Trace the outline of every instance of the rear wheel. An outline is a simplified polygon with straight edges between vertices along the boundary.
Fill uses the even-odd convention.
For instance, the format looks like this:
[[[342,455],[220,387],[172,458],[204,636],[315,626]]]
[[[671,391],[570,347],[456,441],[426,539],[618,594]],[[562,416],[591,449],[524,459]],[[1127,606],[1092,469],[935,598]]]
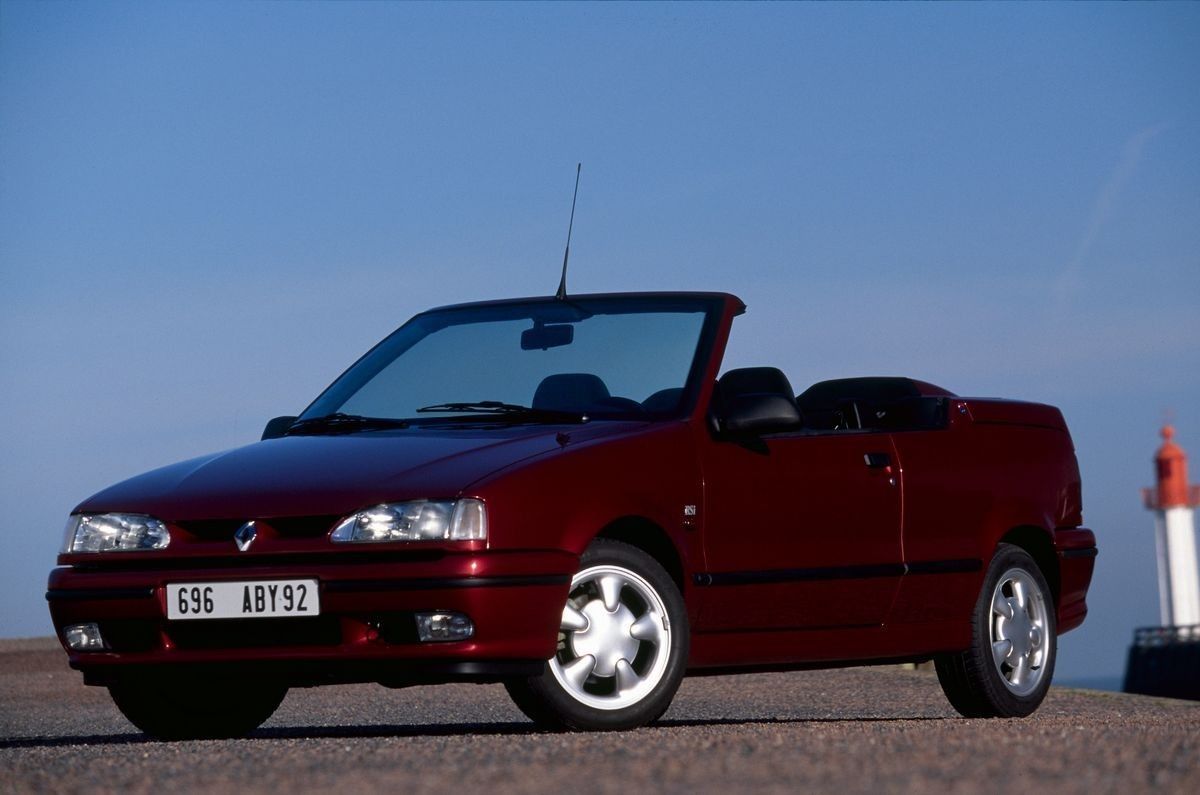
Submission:
[[[560,729],[607,730],[635,728],[655,720],[666,711],[682,679],[688,652],[688,623],[680,591],[660,564],[640,549],[615,541],[600,538],[583,554],[580,571],[573,577],[570,593],[563,610],[556,653],[540,676],[509,682],[506,686],[515,703],[527,716],[543,726]]]
[[[1035,711],[1044,698],[1052,679],[1056,654],[1056,629],[1053,597],[1043,574],[1031,556],[1020,547],[1001,543],[991,563],[973,614],[971,647],[966,652],[939,656],[934,660],[939,680],[949,701],[959,713],[967,717],[1024,717]]]
[[[127,719],[149,736],[165,740],[231,738],[244,736],[267,720],[279,706],[287,692],[287,688],[266,682],[217,679],[195,681],[182,677],[169,682],[163,679],[116,682],[108,688],[114,702]]]

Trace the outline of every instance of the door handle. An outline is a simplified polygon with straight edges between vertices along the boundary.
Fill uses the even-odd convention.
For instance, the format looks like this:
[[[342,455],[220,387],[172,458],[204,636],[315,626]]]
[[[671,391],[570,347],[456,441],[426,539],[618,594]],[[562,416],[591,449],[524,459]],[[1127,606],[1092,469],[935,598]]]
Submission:
[[[888,468],[891,464],[891,459],[889,453],[877,452],[864,453],[864,460],[867,467],[876,469],[881,468]]]

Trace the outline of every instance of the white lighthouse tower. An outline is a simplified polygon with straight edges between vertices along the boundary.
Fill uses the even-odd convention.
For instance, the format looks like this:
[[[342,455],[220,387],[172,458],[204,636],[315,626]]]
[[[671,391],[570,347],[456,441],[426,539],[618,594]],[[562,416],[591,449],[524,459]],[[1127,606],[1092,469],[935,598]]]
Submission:
[[[1164,442],[1155,456],[1157,486],[1143,490],[1144,503],[1155,515],[1161,626],[1136,628],[1130,649],[1123,688],[1125,692],[1200,701],[1200,588],[1197,563],[1194,509],[1200,501],[1200,487],[1188,483],[1186,454],[1173,440],[1174,429],[1167,425],[1161,430]]]
[[[1200,487],[1188,484],[1187,459],[1183,450],[1172,441],[1174,429],[1168,425],[1162,428],[1163,443],[1156,455],[1157,487],[1142,490],[1146,507],[1155,513],[1161,620],[1163,627],[1190,627],[1193,631],[1181,633],[1187,635],[1200,635],[1200,579],[1198,573],[1194,519],[1194,508],[1200,501]]]

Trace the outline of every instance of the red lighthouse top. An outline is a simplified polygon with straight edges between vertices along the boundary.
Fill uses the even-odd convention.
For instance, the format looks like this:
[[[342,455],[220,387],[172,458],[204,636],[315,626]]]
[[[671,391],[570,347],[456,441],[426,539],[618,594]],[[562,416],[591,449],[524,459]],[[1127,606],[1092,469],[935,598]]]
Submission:
[[[1155,457],[1157,476],[1157,488],[1143,490],[1147,507],[1153,509],[1164,509],[1183,506],[1194,506],[1200,503],[1200,487],[1188,485],[1187,466],[1187,457],[1182,448],[1172,441],[1175,431],[1169,424],[1162,428],[1161,434],[1164,440]]]

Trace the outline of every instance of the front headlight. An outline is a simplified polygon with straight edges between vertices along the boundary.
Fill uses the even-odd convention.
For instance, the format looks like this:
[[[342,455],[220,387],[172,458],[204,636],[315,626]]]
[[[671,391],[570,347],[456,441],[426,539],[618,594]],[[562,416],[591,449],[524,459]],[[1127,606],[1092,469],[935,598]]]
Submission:
[[[135,514],[109,513],[96,515],[73,515],[68,520],[62,550],[63,554],[120,551],[160,550],[166,548],[171,540],[166,524],[153,517]]]
[[[437,541],[442,540],[482,540],[487,538],[487,523],[485,505],[476,499],[463,499],[455,501],[435,501],[423,500],[379,505],[356,513],[343,519],[332,532],[330,540],[337,542]]]

